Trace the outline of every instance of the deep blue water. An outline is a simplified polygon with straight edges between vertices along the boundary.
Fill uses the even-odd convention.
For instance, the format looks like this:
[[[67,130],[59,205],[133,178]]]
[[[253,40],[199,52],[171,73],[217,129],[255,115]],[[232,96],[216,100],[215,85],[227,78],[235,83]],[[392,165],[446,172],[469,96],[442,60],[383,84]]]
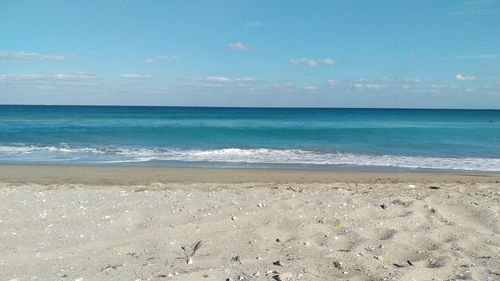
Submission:
[[[306,165],[310,167],[362,166],[500,171],[500,110],[426,110],[404,109],[297,109],[253,108],[140,107],[54,106],[0,106],[0,163],[33,163],[116,164],[195,165],[202,163],[209,166],[280,165]]]

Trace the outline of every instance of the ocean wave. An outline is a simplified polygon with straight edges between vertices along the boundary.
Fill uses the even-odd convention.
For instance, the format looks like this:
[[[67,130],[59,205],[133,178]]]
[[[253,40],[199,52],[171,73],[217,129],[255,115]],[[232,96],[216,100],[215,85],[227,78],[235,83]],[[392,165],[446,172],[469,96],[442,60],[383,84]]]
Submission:
[[[126,163],[158,161],[208,162],[249,164],[322,165],[338,165],[361,166],[390,167],[434,169],[455,170],[500,171],[500,158],[477,158],[471,157],[465,158],[383,155],[358,154],[354,153],[337,153],[301,150],[297,149],[269,149],[265,148],[253,149],[227,148],[223,149],[204,150],[188,149],[190,150],[151,148],[82,147],[73,147],[68,145],[50,146],[18,145],[0,146],[0,162],[18,162],[45,161],[93,163]]]

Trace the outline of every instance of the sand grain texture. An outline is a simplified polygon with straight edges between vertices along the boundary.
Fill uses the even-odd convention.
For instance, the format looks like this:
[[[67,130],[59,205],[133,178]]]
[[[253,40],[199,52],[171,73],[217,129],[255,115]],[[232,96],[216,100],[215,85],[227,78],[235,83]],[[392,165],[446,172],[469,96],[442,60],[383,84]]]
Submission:
[[[0,280],[276,280],[500,280],[500,186],[494,183],[471,184],[443,183],[431,184],[413,183],[340,183],[295,184],[244,183],[236,184],[156,184],[121,186],[98,186],[75,184],[50,184],[46,185],[11,183],[0,183]],[[201,246],[189,261],[181,247],[191,250],[196,241],[203,241]]]

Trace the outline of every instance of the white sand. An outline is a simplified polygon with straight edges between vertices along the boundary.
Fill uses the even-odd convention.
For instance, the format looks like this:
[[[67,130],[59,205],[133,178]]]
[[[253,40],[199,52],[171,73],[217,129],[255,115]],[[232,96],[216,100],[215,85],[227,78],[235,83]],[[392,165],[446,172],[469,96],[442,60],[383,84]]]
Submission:
[[[392,183],[241,183],[235,184],[211,183],[178,183],[110,186],[106,185],[9,183],[0,183],[0,280],[275,280],[363,280],[500,280],[500,184],[493,182],[478,183],[470,182],[417,183],[396,181]],[[189,265],[181,247],[185,245],[188,251],[198,241],[204,241]]]

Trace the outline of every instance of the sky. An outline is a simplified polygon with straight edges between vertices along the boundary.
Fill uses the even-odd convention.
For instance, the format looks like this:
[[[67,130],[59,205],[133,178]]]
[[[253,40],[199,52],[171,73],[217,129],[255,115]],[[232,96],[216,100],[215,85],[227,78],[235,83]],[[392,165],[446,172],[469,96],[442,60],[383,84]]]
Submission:
[[[90,0],[73,1],[53,0],[0,0],[0,104],[152,105],[173,106],[334,107],[471,108],[500,109],[500,0],[395,0],[367,1],[229,0],[172,0],[168,1]]]

